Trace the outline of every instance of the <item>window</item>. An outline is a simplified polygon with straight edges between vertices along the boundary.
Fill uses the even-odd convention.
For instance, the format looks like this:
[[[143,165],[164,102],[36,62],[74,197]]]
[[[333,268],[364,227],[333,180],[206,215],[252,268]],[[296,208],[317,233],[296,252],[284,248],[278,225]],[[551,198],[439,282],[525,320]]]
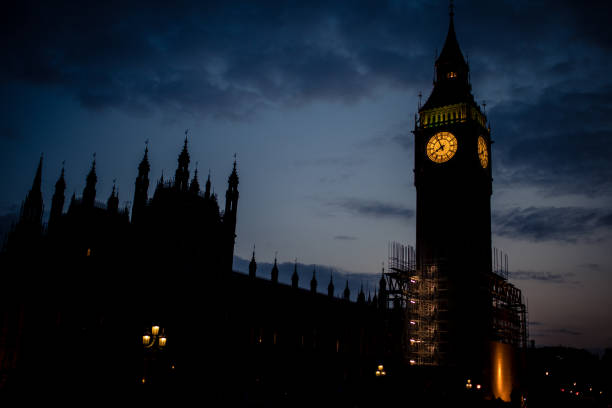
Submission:
[[[455,72],[448,72],[447,74],[447,78],[455,78],[457,77],[457,73]]]

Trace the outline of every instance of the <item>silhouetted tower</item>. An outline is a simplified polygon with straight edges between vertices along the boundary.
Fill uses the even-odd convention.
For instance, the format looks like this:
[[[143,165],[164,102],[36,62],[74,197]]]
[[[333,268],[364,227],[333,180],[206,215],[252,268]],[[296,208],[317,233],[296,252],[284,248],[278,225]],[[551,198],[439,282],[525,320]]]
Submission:
[[[197,166],[194,172],[194,176],[192,180],[190,185],[189,190],[192,194],[199,194],[200,190],[200,187],[198,179],[198,171]]]
[[[60,176],[55,185],[55,189],[53,194],[51,207],[48,225],[51,231],[57,224],[62,214],[65,198],[65,193],[66,185],[64,175],[64,166],[62,166],[61,172]]]
[[[41,154],[33,182],[32,187],[26,196],[21,208],[20,220],[18,222],[31,225],[39,225],[42,229],[43,202],[41,189],[42,175],[42,167],[43,157]]]
[[[363,284],[361,284],[360,291],[358,294],[357,301],[358,304],[364,304],[366,299],[365,298],[365,294],[363,288]]]
[[[294,266],[294,271],[291,278],[292,284],[292,288],[296,289],[298,288],[298,284],[299,278],[297,271],[297,260]]]
[[[117,191],[116,193],[116,187],[114,182],[111,194],[108,199],[107,202],[107,208],[110,213],[118,213],[119,202],[118,193]]]
[[[329,297],[333,297],[334,295],[333,275],[333,274],[334,273],[330,273],[330,281],[328,285],[328,295]]]
[[[253,279],[256,277],[256,273],[257,265],[255,258],[255,246],[252,253],[252,258],[249,264],[249,277]]]
[[[144,155],[138,167],[138,173],[135,184],[134,202],[132,208],[132,223],[141,223],[145,209],[148,199],[149,176],[150,168],[148,157],[148,146],[146,146]]]
[[[276,256],[275,255],[274,263],[273,267],[271,271],[271,279],[272,283],[278,283],[278,279],[279,271],[278,269]]]
[[[438,299],[445,310],[439,326],[441,363],[465,368],[465,375],[481,372],[488,364],[483,360],[490,323],[492,319],[490,294],[488,288],[488,275],[491,271],[491,219],[490,200],[492,192],[490,134],[486,117],[472,96],[468,65],[463,56],[456,37],[453,18],[454,12],[451,6],[448,31],[443,49],[435,62],[435,79],[433,89],[425,104],[419,108],[418,118],[415,122],[414,179],[417,195],[416,236],[416,270],[432,269],[440,279],[437,287]]]
[[[190,158],[187,144],[188,140],[186,135],[184,143],[184,146],[178,158],[178,166],[175,175],[174,185],[177,190],[182,191],[188,191],[189,185],[189,166]]]
[[[233,262],[233,257],[236,234],[235,235],[237,216],[237,204],[239,196],[238,188],[239,180],[236,167],[236,158],[233,164],[233,169],[228,179],[228,187],[226,193],[225,211],[223,217],[223,222],[227,237],[228,258],[230,262]],[[231,263],[230,264],[228,270],[231,270]]]
[[[343,298],[348,301],[349,299],[350,301],[350,292],[348,279],[347,279],[345,288],[343,294]]]
[[[380,281],[379,282],[379,299],[378,297],[379,306],[382,310],[387,308],[388,300],[388,295],[386,285],[386,280],[384,274],[384,267],[383,267]]]
[[[211,195],[211,184],[210,173],[210,169],[208,175],[208,177],[205,186],[205,191],[204,195],[205,199],[209,199]]]
[[[313,275],[310,284],[311,293],[315,294],[317,289],[316,271],[314,267],[313,269]]]
[[[94,157],[90,171],[87,176],[86,181],[86,185],[83,191],[83,195],[82,200],[83,205],[87,207],[93,208],[95,202],[97,177],[96,172],[96,164],[95,153]]]

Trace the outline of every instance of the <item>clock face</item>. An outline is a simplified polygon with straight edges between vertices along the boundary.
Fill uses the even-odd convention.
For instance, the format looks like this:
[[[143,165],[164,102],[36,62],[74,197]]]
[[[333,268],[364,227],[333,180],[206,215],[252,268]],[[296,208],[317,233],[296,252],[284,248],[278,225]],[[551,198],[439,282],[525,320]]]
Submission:
[[[487,144],[485,140],[482,136],[479,136],[478,141],[478,154],[480,161],[482,167],[485,168],[488,166],[488,153]]]
[[[455,154],[457,150],[457,140],[455,136],[449,132],[437,132],[428,142],[426,148],[428,157],[433,161],[437,163],[442,163],[451,159]]]

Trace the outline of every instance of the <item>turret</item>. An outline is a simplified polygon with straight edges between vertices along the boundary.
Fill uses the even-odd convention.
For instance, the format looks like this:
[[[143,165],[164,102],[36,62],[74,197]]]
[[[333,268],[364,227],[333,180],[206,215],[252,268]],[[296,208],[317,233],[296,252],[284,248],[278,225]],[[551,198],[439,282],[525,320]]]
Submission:
[[[64,166],[62,166],[61,172],[60,176],[55,185],[55,190],[52,199],[49,221],[48,226],[51,231],[57,224],[62,214],[65,198],[65,193],[66,185],[64,175]]]
[[[257,265],[255,258],[255,247],[254,247],[252,255],[252,258],[249,264],[249,276],[252,280],[253,279],[256,277],[256,273]]]
[[[96,172],[96,164],[95,153],[94,157],[90,171],[87,176],[86,181],[86,185],[83,191],[83,195],[82,202],[84,206],[88,207],[93,208],[95,202],[97,177]]]
[[[311,293],[316,294],[317,288],[316,271],[314,267],[313,270],[313,275],[310,283],[310,287]]]
[[[365,294],[363,288],[363,284],[362,282],[360,289],[360,291],[357,298],[357,303],[360,304],[364,304],[366,299],[365,298]]]
[[[211,194],[211,180],[210,169],[208,175],[208,176],[205,187],[205,191],[204,195],[205,199],[209,199]]]
[[[116,192],[116,186],[114,181],[111,194],[108,199],[107,202],[107,208],[110,213],[117,213],[118,211],[119,203],[118,192]]]
[[[333,274],[334,273],[330,273],[330,280],[328,286],[328,295],[329,297],[333,297],[334,295]]]
[[[233,259],[233,255],[236,235],[237,203],[239,195],[238,186],[239,181],[236,166],[236,160],[234,160],[233,169],[228,179],[228,187],[226,193],[225,211],[223,217],[223,221],[226,237],[225,243],[227,252],[226,256],[231,265]]]
[[[294,271],[291,278],[292,284],[292,288],[296,289],[298,288],[298,284],[299,278],[297,271],[297,259],[294,266]]]
[[[177,190],[182,191],[188,191],[189,183],[189,166],[190,158],[187,145],[188,141],[187,136],[187,130],[185,134],[184,146],[178,158],[178,166],[175,175],[174,185]]]
[[[42,232],[42,228],[43,202],[41,189],[42,175],[42,167],[43,157],[41,155],[33,182],[32,187],[26,196],[21,208],[20,218],[17,226],[28,230],[28,233],[39,234]]]
[[[189,190],[192,194],[199,194],[200,190],[200,187],[197,175],[198,175],[198,171],[197,166],[196,164],[196,168],[194,172],[194,176],[192,180],[190,185]]]
[[[143,158],[138,167],[138,173],[135,184],[134,202],[132,208],[132,223],[137,224],[141,222],[148,199],[149,176],[150,166],[148,159],[148,146],[146,146]]]
[[[350,292],[348,279],[347,279],[345,288],[343,294],[343,299],[349,301],[350,299]]]
[[[279,270],[278,269],[276,256],[275,255],[274,263],[273,267],[271,271],[271,279],[272,283],[278,283]]]

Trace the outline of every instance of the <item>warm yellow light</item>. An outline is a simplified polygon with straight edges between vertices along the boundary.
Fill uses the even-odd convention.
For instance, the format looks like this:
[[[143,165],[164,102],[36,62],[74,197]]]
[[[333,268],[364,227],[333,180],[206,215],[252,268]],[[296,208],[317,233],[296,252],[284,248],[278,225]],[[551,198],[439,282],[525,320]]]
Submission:
[[[146,381],[144,377],[143,377],[141,381],[143,385],[144,384],[145,384]]]
[[[159,345],[160,347],[164,347],[166,344],[167,339],[164,337],[160,337],[159,340]]]
[[[505,402],[510,402],[510,396],[513,386],[513,380],[515,373],[514,352],[511,345],[496,342],[491,342],[491,370],[493,377],[490,386],[494,398],[499,398]]]
[[[410,365],[415,365],[416,363],[416,361],[414,360],[410,360]]]
[[[547,370],[545,373],[546,376],[549,376],[549,372]]]
[[[451,132],[438,132],[430,138],[427,144],[426,149],[428,157],[434,162],[439,163],[443,163],[451,159],[455,154],[457,150],[457,139]]]
[[[89,247],[87,250],[86,256],[89,256],[87,257],[91,256],[91,250]]]
[[[160,327],[156,325],[155,324],[152,328],[152,332],[151,330],[153,336],[157,336],[159,332]]]
[[[144,345],[148,345],[150,341],[150,336],[148,335],[143,335],[143,343]]]
[[[386,375],[386,372],[385,371],[381,371],[381,375],[384,376]]]
[[[377,377],[381,375],[381,373],[378,369],[375,373],[375,374]]]
[[[488,165],[488,153],[487,144],[485,140],[482,136],[479,136],[478,139],[477,143],[478,149],[478,154],[481,166],[485,169]]]
[[[378,365],[377,369],[380,371],[382,371],[384,369],[383,365]]]
[[[481,389],[481,385],[479,384],[477,384],[476,387],[477,389]]]

